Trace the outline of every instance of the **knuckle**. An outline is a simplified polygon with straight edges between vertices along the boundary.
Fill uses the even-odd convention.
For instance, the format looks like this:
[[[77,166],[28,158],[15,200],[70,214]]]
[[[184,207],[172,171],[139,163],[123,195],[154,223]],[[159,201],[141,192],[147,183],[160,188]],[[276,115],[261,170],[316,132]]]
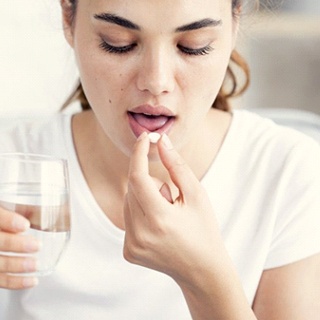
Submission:
[[[136,262],[135,255],[133,252],[132,247],[127,244],[126,244],[123,249],[123,256],[125,260],[131,263],[135,263]]]
[[[127,246],[124,246],[123,252],[123,256],[126,261],[131,262],[132,258],[131,252],[130,251]]]
[[[139,262],[139,257],[142,255],[146,248],[146,245],[144,237],[139,234],[138,236],[136,235],[125,241],[125,243],[123,252],[124,258],[128,261],[132,263],[137,263],[138,260]]]

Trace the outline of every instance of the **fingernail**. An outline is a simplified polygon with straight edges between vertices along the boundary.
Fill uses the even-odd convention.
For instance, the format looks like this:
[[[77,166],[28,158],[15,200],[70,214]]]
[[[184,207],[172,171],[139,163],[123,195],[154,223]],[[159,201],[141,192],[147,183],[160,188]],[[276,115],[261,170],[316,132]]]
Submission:
[[[24,247],[26,252],[34,252],[39,251],[41,247],[41,243],[39,241],[35,240],[28,240],[25,244],[25,246]]]
[[[163,134],[162,137],[162,141],[166,148],[169,149],[173,149],[173,146],[168,136],[166,135],[168,134]]]
[[[16,216],[13,220],[12,224],[14,229],[22,231],[24,231],[30,228],[30,222],[27,220],[19,216]]]
[[[141,141],[142,140],[147,136],[147,132],[143,132],[138,138],[137,141]]]
[[[37,278],[24,278],[22,283],[25,288],[33,287],[38,285],[39,281]]]

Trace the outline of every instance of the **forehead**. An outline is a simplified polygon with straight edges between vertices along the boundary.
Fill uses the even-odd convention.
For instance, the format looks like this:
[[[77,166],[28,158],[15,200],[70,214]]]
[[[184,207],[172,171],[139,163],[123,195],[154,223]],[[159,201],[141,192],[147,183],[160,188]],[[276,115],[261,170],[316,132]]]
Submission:
[[[173,28],[177,26],[185,24],[187,22],[205,18],[224,19],[231,18],[231,0],[145,0],[79,0],[78,2],[80,11],[84,10],[86,14],[88,14],[92,16],[99,13],[107,12],[114,13],[120,16],[127,18],[136,23],[142,26],[147,25],[165,25],[169,28]]]

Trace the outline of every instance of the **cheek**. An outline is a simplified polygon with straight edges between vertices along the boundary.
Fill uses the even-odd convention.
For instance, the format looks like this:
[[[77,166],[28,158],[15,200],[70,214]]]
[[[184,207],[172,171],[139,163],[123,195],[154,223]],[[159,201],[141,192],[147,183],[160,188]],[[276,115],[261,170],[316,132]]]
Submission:
[[[80,48],[77,58],[81,81],[89,101],[93,105],[103,102],[113,103],[120,99],[126,88],[128,75],[125,70],[121,70],[121,65],[117,61],[116,63],[106,55],[102,53],[92,54],[92,50],[81,50]]]
[[[195,95],[197,90],[201,93],[201,97],[211,97],[216,95],[221,87],[225,77],[227,68],[229,63],[232,49],[231,48],[230,41],[226,40],[229,37],[227,36],[221,36],[219,40],[215,43],[213,45],[214,50],[206,56],[202,56],[191,58],[188,62],[184,67],[185,71],[192,70],[192,72],[189,72],[188,82],[189,82],[188,86],[191,91],[194,86]]]
[[[221,87],[225,77],[226,71],[228,65],[229,59],[224,57],[218,57],[218,56],[210,59],[206,59],[204,64],[195,68],[194,72],[190,74],[187,81],[185,76],[183,81],[185,86],[185,91],[195,99],[203,103],[211,106],[217,95]]]

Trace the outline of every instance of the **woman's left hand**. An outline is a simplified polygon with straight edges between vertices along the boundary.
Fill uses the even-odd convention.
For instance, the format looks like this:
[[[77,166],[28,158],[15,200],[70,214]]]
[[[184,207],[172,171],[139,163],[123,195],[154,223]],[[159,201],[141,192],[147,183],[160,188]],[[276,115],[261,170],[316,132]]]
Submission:
[[[150,144],[147,134],[143,134],[138,140],[134,148],[129,171],[128,193],[126,197],[124,209],[126,233],[125,237],[124,256],[129,261],[168,274],[178,282],[193,281],[195,276],[206,270],[220,272],[227,255],[223,244],[215,215],[207,195],[199,181],[188,166],[172,146],[167,136],[163,135],[157,145],[160,158],[169,175],[172,182],[177,188],[179,193],[177,198],[173,199],[168,185],[164,183],[157,183],[149,174],[148,155]]]

